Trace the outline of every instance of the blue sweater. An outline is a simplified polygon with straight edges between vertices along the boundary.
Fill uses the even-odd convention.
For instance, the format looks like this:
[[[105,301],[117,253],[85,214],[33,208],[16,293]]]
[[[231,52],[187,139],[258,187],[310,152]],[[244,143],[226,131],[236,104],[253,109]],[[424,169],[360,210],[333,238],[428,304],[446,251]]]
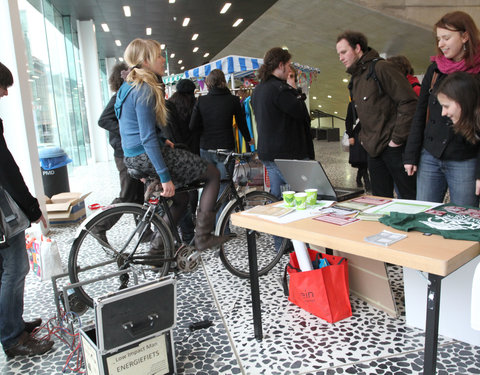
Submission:
[[[162,155],[161,148],[164,144],[164,140],[160,139],[157,133],[156,117],[154,106],[154,98],[152,95],[150,86],[143,84],[141,86],[133,87],[124,81],[117,94],[117,99],[115,105],[115,112],[118,119],[123,150],[125,157],[134,157],[146,152],[162,182],[167,182],[171,180],[169,172]]]

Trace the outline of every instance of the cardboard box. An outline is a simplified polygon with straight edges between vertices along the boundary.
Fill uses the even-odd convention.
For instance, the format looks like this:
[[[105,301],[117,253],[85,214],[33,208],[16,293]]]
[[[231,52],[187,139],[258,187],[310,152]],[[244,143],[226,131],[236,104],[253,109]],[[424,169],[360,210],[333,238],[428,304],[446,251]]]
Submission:
[[[64,193],[57,194],[46,200],[46,207],[49,221],[51,225],[69,224],[81,221],[86,218],[85,199],[90,193],[85,194],[74,192],[66,192]]]

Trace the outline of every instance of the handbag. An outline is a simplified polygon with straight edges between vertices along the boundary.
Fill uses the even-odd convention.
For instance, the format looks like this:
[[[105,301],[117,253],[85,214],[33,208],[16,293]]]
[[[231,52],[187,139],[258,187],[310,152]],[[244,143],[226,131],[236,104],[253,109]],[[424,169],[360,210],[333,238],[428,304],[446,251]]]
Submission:
[[[8,247],[8,240],[12,238],[20,233],[30,226],[30,222],[28,218],[6,190],[0,185],[0,248],[4,248]]]
[[[288,295],[288,300],[305,310],[331,323],[350,317],[352,313],[349,295],[348,266],[347,258],[320,253],[308,248],[309,255],[313,265],[318,265],[323,267],[309,271],[301,272],[294,252],[290,254],[290,263],[285,267],[284,278],[284,289],[285,295]],[[289,287],[287,287],[287,274],[290,276]]]
[[[26,238],[26,247],[31,268],[34,274],[38,276],[42,281],[51,280],[52,277],[64,273],[64,269],[56,241],[42,235],[41,232],[27,231]]]

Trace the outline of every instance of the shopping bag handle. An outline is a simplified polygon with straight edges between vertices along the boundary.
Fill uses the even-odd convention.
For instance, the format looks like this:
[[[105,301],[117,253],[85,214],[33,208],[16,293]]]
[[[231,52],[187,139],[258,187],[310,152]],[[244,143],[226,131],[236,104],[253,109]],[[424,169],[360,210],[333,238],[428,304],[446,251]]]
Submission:
[[[316,261],[318,262],[319,257],[321,259],[325,258],[323,256],[326,254],[322,253],[319,252],[316,256],[314,261]],[[345,257],[341,257],[341,259],[334,265],[339,265],[344,261],[347,259]]]

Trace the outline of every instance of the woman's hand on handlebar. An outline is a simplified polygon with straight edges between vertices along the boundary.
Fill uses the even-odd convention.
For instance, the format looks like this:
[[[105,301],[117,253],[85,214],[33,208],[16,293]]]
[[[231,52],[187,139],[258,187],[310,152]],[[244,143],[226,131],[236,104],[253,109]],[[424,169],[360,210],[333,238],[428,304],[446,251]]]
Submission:
[[[162,183],[162,187],[163,191],[162,190],[161,196],[167,197],[171,197],[175,195],[175,187],[172,181],[167,181],[169,182]]]

